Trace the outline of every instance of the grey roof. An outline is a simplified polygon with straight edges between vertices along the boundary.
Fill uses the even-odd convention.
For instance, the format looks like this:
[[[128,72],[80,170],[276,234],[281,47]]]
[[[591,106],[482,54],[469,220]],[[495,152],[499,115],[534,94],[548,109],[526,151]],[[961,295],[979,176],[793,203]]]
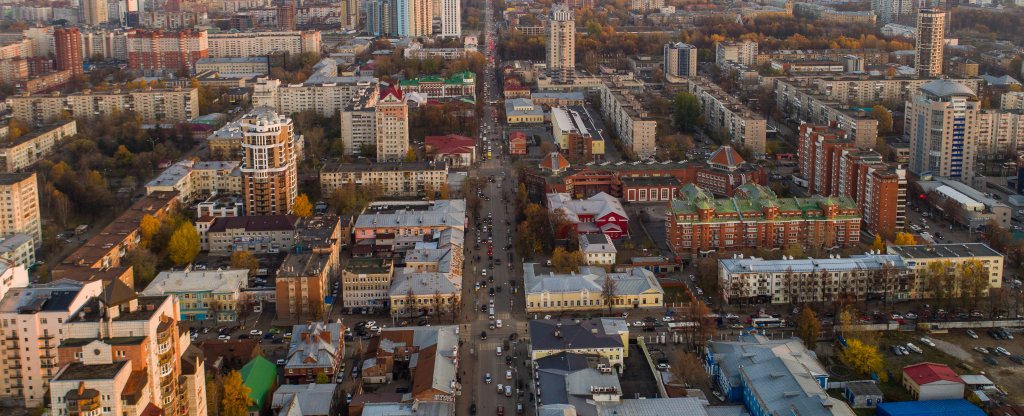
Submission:
[[[567,193],[552,193],[547,195],[547,203],[549,210],[553,212],[557,209],[561,209],[566,215],[568,220],[574,223],[578,223],[580,214],[592,215],[596,218],[600,218],[610,214],[616,214],[628,220],[628,216],[623,207],[620,200],[604,192],[601,192],[586,199],[572,199],[571,195]]]
[[[261,56],[259,57],[224,57],[202,58],[197,61],[196,64],[232,63],[267,63],[270,59],[267,57]]]
[[[579,237],[580,250],[586,253],[616,253],[617,250],[610,237],[603,233],[590,233],[588,234],[580,234]]]
[[[280,385],[273,395],[271,409],[282,409],[288,407],[294,407],[297,403],[298,415],[305,416],[329,416],[336,389],[340,386],[336,384],[319,384]],[[286,414],[283,409],[281,413]]]
[[[570,319],[536,320],[529,321],[529,330],[531,346],[531,350],[536,351],[550,350],[569,351],[581,349],[606,348],[625,348],[621,333],[628,333],[628,328],[625,321],[619,318],[592,318],[579,320],[579,324]]]
[[[543,115],[543,111],[541,107],[533,104],[532,100],[525,98],[515,98],[517,99],[506,100],[505,105],[506,116],[538,115]],[[521,109],[530,106],[530,109]]]
[[[413,403],[369,403],[364,405],[362,412],[362,416],[449,416],[455,414],[454,403],[437,401],[420,401]]]
[[[1008,75],[1004,75],[998,77],[986,74],[981,76],[984,81],[988,84],[998,86],[1021,85],[1021,82],[1012,77]]]
[[[62,312],[73,313],[70,306],[81,291],[85,283],[66,279],[61,279],[48,283],[37,283],[27,287],[10,289],[0,301],[0,312],[17,312],[22,313],[45,312]]]
[[[648,270],[636,267],[620,273],[610,273],[601,267],[581,267],[579,273],[561,274],[552,273],[536,275],[534,270],[536,263],[524,263],[524,285],[528,294],[539,293],[571,293],[585,291],[600,293],[606,278],[616,280],[616,295],[636,295],[644,293],[664,293],[654,274]]]
[[[579,415],[597,415],[597,410],[593,402],[594,393],[592,389],[596,387],[608,389],[610,395],[621,396],[622,391],[620,383],[616,375],[612,373],[602,373],[589,365],[588,357],[580,354],[563,352],[536,360],[538,380],[541,387],[540,400],[547,405],[558,404],[571,405]]]
[[[361,215],[355,221],[354,228],[385,228],[408,227],[449,227],[464,228],[466,220],[466,207],[465,200],[434,200],[432,206],[423,206],[424,209],[410,209],[411,204],[405,204],[399,201],[392,204],[401,207],[392,211],[385,210],[381,207],[389,205],[384,202],[373,204]]]
[[[415,367],[427,360],[433,360],[433,371],[431,379],[431,387],[437,390],[451,393],[456,379],[457,363],[458,337],[455,332],[455,326],[448,326],[383,328],[382,332],[407,331],[413,332],[412,344],[420,350],[410,361],[410,367]],[[392,352],[395,346],[382,335],[380,344],[381,348],[391,348]],[[434,357],[421,357],[422,351],[433,345]],[[386,342],[392,345],[385,345]]]
[[[765,273],[780,273],[790,271],[797,273],[809,273],[819,271],[835,272],[840,271],[873,270],[881,269],[886,264],[897,269],[906,268],[905,263],[901,257],[893,254],[881,255],[868,255],[854,255],[848,258],[797,259],[789,260],[766,260],[757,258],[725,259],[719,260],[719,268],[730,274]]]
[[[438,294],[445,295],[458,293],[458,289],[455,285],[444,273],[438,272],[416,272],[406,273],[404,269],[396,270],[389,292],[390,296],[400,296],[407,295],[410,291],[415,295],[429,295]]]
[[[668,415],[691,416],[704,416],[708,414],[706,410],[707,401],[697,397],[679,397],[673,398],[631,399],[623,400],[617,403],[598,406],[597,416],[664,416]]]
[[[342,358],[343,351],[338,350],[341,343],[342,324],[336,323],[313,322],[309,325],[302,324],[293,326],[293,335],[289,348],[288,356],[285,366],[288,369],[319,368],[334,368]],[[329,334],[328,341],[322,338],[322,334]]]
[[[159,273],[156,277],[140,294],[148,296],[192,292],[230,293],[237,293],[242,289],[248,287],[248,270],[240,269],[231,269],[227,270],[177,271],[166,271]]]
[[[32,242],[32,238],[30,235],[23,233],[15,233],[17,234],[12,234],[0,240],[0,253],[16,250],[16,249],[24,244]]]
[[[538,411],[538,416],[578,416],[575,407],[571,405],[561,404],[547,404],[540,407]]]
[[[938,97],[963,96],[976,96],[975,92],[965,85],[955,82],[947,80],[935,80],[924,84],[919,88],[924,92],[930,95]]]
[[[1002,254],[996,251],[984,243],[962,243],[958,244],[909,245],[901,246],[889,246],[886,250],[890,253],[898,255],[906,261],[921,258],[925,259],[944,258],[964,258],[989,256],[987,257],[1002,256]]]
[[[863,380],[859,381],[849,381],[847,384],[847,389],[857,396],[867,395],[880,396],[883,394],[876,382],[869,380]]]

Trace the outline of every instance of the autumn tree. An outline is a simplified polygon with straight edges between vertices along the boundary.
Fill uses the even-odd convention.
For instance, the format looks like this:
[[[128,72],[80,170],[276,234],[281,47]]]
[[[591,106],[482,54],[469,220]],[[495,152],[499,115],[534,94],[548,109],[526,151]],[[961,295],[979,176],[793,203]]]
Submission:
[[[139,230],[141,239],[140,244],[141,247],[149,247],[152,242],[154,237],[159,233],[161,226],[161,222],[152,215],[147,214],[143,216],[140,222]]]
[[[866,343],[858,339],[847,339],[847,347],[840,351],[839,356],[840,360],[857,374],[866,376],[874,374],[882,381],[886,381],[888,376],[885,370],[885,364],[881,355],[877,347]]]
[[[958,264],[956,267],[957,287],[959,296],[963,304],[969,304],[973,309],[984,295],[989,285],[989,273],[987,269],[981,261],[975,259],[971,259]]]
[[[230,260],[230,264],[233,269],[244,269],[249,271],[247,275],[251,278],[255,275],[259,267],[259,260],[253,254],[248,251],[234,251],[231,256]]]
[[[317,374],[315,382],[317,383],[315,384],[327,384],[331,381],[329,377],[326,373],[322,372]]]
[[[313,208],[311,203],[307,195],[303,193],[300,193],[294,198],[292,210],[295,215],[304,218],[308,218],[312,216],[313,212]]]
[[[450,191],[449,186],[447,182],[445,182],[441,184],[439,192],[439,198],[443,200],[449,199],[450,195]]]
[[[612,312],[617,294],[617,281],[614,279],[606,278],[602,284],[601,293],[601,297],[607,306],[609,314]]]
[[[182,266],[191,263],[199,253],[200,247],[199,236],[193,224],[189,221],[183,221],[172,235],[168,243],[168,250],[169,258],[174,265]]]
[[[157,268],[159,260],[157,256],[149,250],[142,247],[138,247],[128,252],[124,259],[124,263],[131,266],[134,277],[134,282],[138,290],[144,289],[155,277],[157,273]]]
[[[707,372],[703,367],[703,363],[699,356],[693,353],[686,352],[680,349],[674,352],[670,360],[671,370],[674,379],[681,383],[688,388],[694,388],[705,389],[710,387],[710,379]]]
[[[950,284],[955,278],[951,270],[952,264],[948,261],[927,262],[924,269],[919,273],[924,283],[926,290],[937,303],[943,303],[953,295],[954,285]]]
[[[838,322],[840,326],[841,332],[844,335],[852,330],[852,325],[856,322],[857,316],[857,312],[855,308],[848,305],[842,309],[838,316]]]
[[[568,251],[562,247],[556,247],[552,255],[552,265],[557,273],[567,273],[577,271],[584,261],[582,252],[578,251]]]
[[[872,250],[881,251],[879,252],[884,252],[886,247],[883,239],[882,239],[880,234],[876,234],[876,235],[872,244]]]
[[[917,243],[916,238],[911,233],[903,232],[898,232],[895,237],[893,244],[898,246],[905,245],[916,245]]]
[[[221,403],[221,416],[247,416],[249,411],[249,407],[254,403],[250,396],[252,389],[244,384],[240,373],[236,370],[232,370],[225,378],[223,384],[223,391]]]
[[[821,324],[815,312],[809,306],[805,305],[797,319],[797,327],[796,334],[804,343],[809,350],[814,350],[821,330]]]
[[[892,131],[893,123],[893,117],[891,112],[884,105],[876,105],[872,108],[871,115],[878,123],[878,131],[880,134],[885,133],[889,133]]]

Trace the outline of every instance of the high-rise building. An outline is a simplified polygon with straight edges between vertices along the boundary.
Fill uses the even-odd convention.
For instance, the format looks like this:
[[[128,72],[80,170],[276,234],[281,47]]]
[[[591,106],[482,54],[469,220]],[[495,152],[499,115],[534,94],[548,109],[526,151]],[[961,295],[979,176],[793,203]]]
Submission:
[[[41,247],[41,227],[37,180],[36,173],[32,173],[12,173],[0,174],[0,195],[6,202],[0,206],[0,237],[21,233],[31,236],[35,247]]]
[[[747,40],[739,42],[726,41],[716,42],[716,65],[723,66],[728,62],[734,62],[751,67],[756,65],[758,54],[758,46],[757,42]]]
[[[678,43],[669,43],[664,46],[663,51],[664,58],[663,61],[665,75],[669,77],[689,77],[697,75],[697,48],[689,44],[680,42]]]
[[[563,4],[554,4],[552,8],[548,24],[547,48],[547,69],[552,75],[554,81],[558,83],[572,83],[575,72],[575,33],[576,35],[574,12]]]
[[[910,23],[906,21],[913,15],[914,3],[912,0],[871,0],[871,10],[877,17],[880,23],[884,24],[891,23]]]
[[[940,9],[922,9],[918,11],[915,54],[915,68],[919,77],[935,77],[942,74],[943,63],[945,24],[946,17],[944,11]]]
[[[291,210],[293,201],[297,194],[297,167],[300,144],[295,135],[292,120],[267,108],[258,108],[243,118],[241,125],[243,134],[242,147],[244,155],[241,170],[246,215],[271,215],[288,214]]]
[[[376,36],[383,36],[397,34],[397,25],[395,11],[393,6],[396,0],[371,0],[366,2],[366,32],[371,35]]]
[[[833,185],[837,183],[838,162],[844,149],[856,149],[855,143],[849,138],[844,130],[827,126],[819,126],[808,124],[801,124],[798,140],[798,151],[800,171],[808,184],[808,193],[829,196],[833,195],[838,190]]]
[[[107,0],[81,0],[80,4],[81,14],[80,23],[85,26],[96,26],[105,24],[108,20],[108,4]]]
[[[441,31],[441,37],[450,37],[461,38],[461,9],[460,0],[440,0],[440,7]]]
[[[128,33],[127,38],[128,69],[155,70],[174,70],[185,69],[192,70],[196,61],[209,57],[208,42],[208,36],[205,30],[200,31],[186,30],[175,32],[167,32],[160,30],[136,30]]]
[[[396,161],[403,161],[409,150],[409,123],[408,106],[404,100],[403,93],[399,87],[391,86],[382,92],[375,111],[377,158],[377,162]]]
[[[348,29],[356,30],[359,28],[360,12],[360,0],[342,0],[340,3],[340,22],[342,27]]]
[[[291,31],[295,30],[296,24],[296,7],[295,0],[282,0],[277,6],[277,20],[278,30]]]
[[[979,114],[981,110],[981,105],[974,92],[970,88],[948,80],[936,80],[923,85],[906,105],[905,116],[905,127],[910,139],[910,171],[918,175],[929,174],[966,181],[973,177]]]
[[[836,168],[839,182],[835,187],[834,194],[850,197],[856,202],[861,211],[863,222],[862,228],[872,234],[881,234],[888,238],[892,238],[897,230],[904,230],[906,206],[906,170],[901,168],[894,169],[883,163],[881,155],[874,151],[866,150],[847,149],[843,151]]]
[[[84,73],[82,50],[82,37],[78,28],[62,28],[54,31],[54,37],[56,56],[55,62],[57,70],[71,70],[73,74],[79,75]]]
[[[429,0],[371,0],[366,3],[366,29],[367,33],[378,36],[392,36],[409,37],[428,36],[432,34],[433,10],[433,2]]]
[[[57,356],[58,347],[68,336],[63,325],[90,299],[101,293],[103,283],[98,280],[83,282],[61,279],[50,283],[33,285],[28,287],[13,289],[0,301],[0,325],[7,340],[0,344],[0,352],[7,358],[2,366],[6,377],[0,377],[0,397],[17,401],[28,407],[36,407],[44,402],[50,379],[56,374],[61,364]]]

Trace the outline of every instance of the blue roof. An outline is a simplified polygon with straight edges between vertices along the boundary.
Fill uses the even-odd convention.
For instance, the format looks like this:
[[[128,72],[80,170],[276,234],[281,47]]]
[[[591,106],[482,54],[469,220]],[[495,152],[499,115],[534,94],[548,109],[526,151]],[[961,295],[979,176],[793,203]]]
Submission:
[[[966,400],[962,399],[948,400],[916,401],[881,403],[877,405],[877,416],[985,416],[986,414],[983,410]]]

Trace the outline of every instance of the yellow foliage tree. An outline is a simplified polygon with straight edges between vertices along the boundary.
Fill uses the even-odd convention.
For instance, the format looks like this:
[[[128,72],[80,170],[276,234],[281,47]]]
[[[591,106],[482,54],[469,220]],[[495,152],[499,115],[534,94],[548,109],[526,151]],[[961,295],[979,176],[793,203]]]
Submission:
[[[848,339],[848,346],[839,353],[840,360],[858,374],[868,375],[872,373],[876,374],[880,381],[888,380],[883,359],[877,347],[863,342],[857,339]]]
[[[198,254],[200,250],[199,236],[193,224],[189,221],[183,221],[172,235],[168,243],[168,247],[169,259],[176,265],[180,266],[188,264],[192,262]]]
[[[244,385],[241,375],[237,370],[233,370],[226,377],[223,384],[223,397],[221,403],[222,408],[220,414],[222,416],[247,416],[252,402],[250,397],[251,389]]]
[[[884,242],[882,239],[880,234],[877,234],[872,244],[872,250],[875,250],[884,251],[886,247]]]
[[[910,233],[904,232],[898,232],[893,243],[895,245],[913,245],[917,244],[916,238]]]
[[[150,245],[154,237],[159,233],[161,226],[161,222],[151,215],[147,214],[141,219],[140,224],[141,246],[145,248]]]
[[[583,263],[583,257],[582,253],[578,251],[570,252],[561,247],[556,247],[552,255],[552,265],[557,272],[562,273],[566,273],[577,270]]]
[[[259,260],[248,251],[234,251],[231,256],[230,261],[231,267],[235,269],[245,269],[249,271],[249,276],[253,278],[259,267]]]
[[[303,193],[296,196],[293,202],[292,210],[295,215],[304,218],[308,218],[312,216],[313,212],[313,207],[309,200],[308,196]]]

